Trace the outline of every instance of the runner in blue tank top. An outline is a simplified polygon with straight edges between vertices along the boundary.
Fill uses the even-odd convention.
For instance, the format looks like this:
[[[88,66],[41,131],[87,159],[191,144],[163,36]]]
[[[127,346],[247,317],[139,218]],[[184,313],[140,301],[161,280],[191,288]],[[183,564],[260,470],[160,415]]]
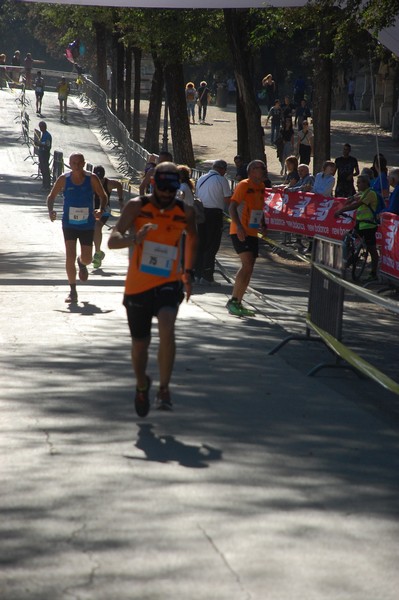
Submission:
[[[50,221],[54,221],[58,217],[53,205],[58,194],[62,193],[64,197],[62,224],[66,250],[66,271],[71,290],[65,301],[69,303],[77,303],[76,278],[76,259],[79,270],[79,279],[85,282],[88,278],[87,265],[92,262],[93,239],[96,219],[100,219],[108,203],[108,198],[97,175],[84,171],[85,160],[83,155],[79,153],[73,153],[69,159],[71,172],[61,175],[55,183],[47,199],[47,203]],[[100,198],[100,209],[94,209],[94,193]],[[80,243],[81,253],[77,258],[77,239]]]

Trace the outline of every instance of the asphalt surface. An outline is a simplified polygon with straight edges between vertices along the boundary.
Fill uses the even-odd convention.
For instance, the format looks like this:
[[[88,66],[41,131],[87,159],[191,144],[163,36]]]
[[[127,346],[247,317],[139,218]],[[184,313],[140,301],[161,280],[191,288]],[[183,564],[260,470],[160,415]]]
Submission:
[[[260,259],[252,285],[270,294],[264,303],[252,294],[246,298],[259,309],[256,318],[243,320],[228,315],[224,306],[232,287],[227,282],[215,291],[197,287],[191,301],[182,305],[177,325],[178,351],[172,389],[175,411],[138,420],[133,409],[134,383],[129,359],[130,342],[122,300],[127,260],[125,251],[107,251],[102,268],[92,272],[87,283],[78,286],[79,304],[70,308],[63,302],[67,292],[61,222],[50,223],[34,167],[20,138],[19,108],[11,94],[0,90],[0,222],[1,384],[0,598],[6,600],[111,600],[298,600],[396,600],[399,583],[397,560],[399,545],[398,506],[398,427],[394,412],[395,401],[369,381],[362,381],[351,373],[333,370],[314,378],[306,377],[307,366],[330,356],[321,344],[295,344],[272,356],[267,353],[291,330],[303,330],[303,321],[287,305],[301,312],[306,303],[305,268],[267,251],[268,270]],[[109,176],[116,176],[114,153],[101,142],[93,117],[82,105],[71,102],[68,127],[58,122],[56,95],[46,94],[43,109],[56,149],[83,151],[88,161],[103,164]],[[234,273],[237,260],[225,239],[220,257],[224,268]],[[156,387],[156,323],[149,370]]]

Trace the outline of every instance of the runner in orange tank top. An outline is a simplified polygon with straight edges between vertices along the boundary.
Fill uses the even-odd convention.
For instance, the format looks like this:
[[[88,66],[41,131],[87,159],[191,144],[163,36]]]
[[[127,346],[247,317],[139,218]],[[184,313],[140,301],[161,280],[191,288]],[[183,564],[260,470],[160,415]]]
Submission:
[[[151,380],[146,372],[151,334],[152,317],[156,316],[158,320],[159,336],[159,349],[158,356],[160,384],[155,407],[162,410],[171,410],[172,404],[170,399],[169,386],[174,363],[175,349],[174,327],[179,305],[184,297],[183,285],[188,299],[191,293],[191,280],[197,240],[194,212],[193,208],[176,199],[176,192],[180,185],[180,177],[175,164],[170,162],[163,162],[156,167],[151,183],[153,187],[152,194],[128,201],[109,239],[108,246],[112,249],[132,247],[133,251],[126,280],[124,300],[132,339],[132,363],[137,382],[136,387],[135,407],[138,415],[144,417],[148,414],[150,406],[149,393]],[[185,231],[184,268],[182,268],[181,247]]]
[[[265,230],[265,225],[263,212],[264,202],[264,192],[265,186],[263,182],[266,175],[266,164],[259,160],[254,160],[247,166],[248,178],[239,182],[236,187],[230,202],[229,211],[232,220],[230,231],[233,246],[241,260],[241,266],[237,273],[232,295],[227,304],[227,308],[230,314],[237,316],[253,316],[256,314],[242,305],[242,299],[250,281],[258,253],[258,236],[259,230]]]

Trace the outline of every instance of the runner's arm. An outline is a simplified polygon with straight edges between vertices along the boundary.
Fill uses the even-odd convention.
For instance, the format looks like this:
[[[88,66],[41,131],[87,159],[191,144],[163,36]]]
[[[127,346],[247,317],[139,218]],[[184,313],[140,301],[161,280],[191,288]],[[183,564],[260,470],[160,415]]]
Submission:
[[[56,213],[54,210],[54,202],[58,194],[64,190],[65,184],[65,175],[60,175],[54,184],[47,198],[47,206],[50,220],[54,221],[56,218]]]
[[[245,231],[240,220],[238,213],[238,203],[233,200],[230,202],[229,209],[229,213],[231,218],[233,222],[237,227],[237,234],[238,238],[240,241],[244,241],[246,236]]]
[[[93,212],[104,212],[107,206],[108,202],[108,197],[99,179],[96,174],[91,174],[91,182],[92,188],[99,198],[100,200],[100,209]]]
[[[134,222],[140,212],[142,205],[141,199],[135,199],[129,201],[125,206],[108,240],[108,247],[111,249],[119,249],[129,247],[133,247],[136,242],[140,243],[145,236],[146,230],[135,233],[128,233],[134,226]]]

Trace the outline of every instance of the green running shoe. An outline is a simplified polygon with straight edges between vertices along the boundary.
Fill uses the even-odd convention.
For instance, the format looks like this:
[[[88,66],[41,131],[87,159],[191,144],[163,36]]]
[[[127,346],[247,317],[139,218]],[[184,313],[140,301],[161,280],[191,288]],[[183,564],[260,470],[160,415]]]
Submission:
[[[94,254],[92,263],[94,268],[96,269],[100,267],[105,256],[105,254],[103,251],[99,251]]]

